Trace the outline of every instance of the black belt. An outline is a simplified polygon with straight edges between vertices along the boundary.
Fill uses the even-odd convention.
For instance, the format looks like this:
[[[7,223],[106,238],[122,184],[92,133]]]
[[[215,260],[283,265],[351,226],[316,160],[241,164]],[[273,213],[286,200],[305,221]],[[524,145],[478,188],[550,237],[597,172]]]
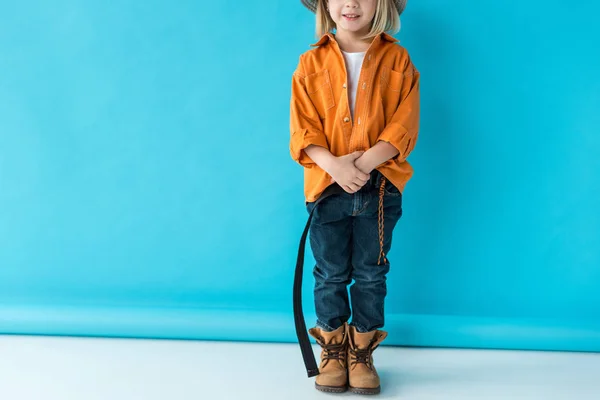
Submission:
[[[310,342],[305,323],[302,307],[302,296],[301,292],[302,286],[303,271],[305,247],[307,236],[314,211],[319,203],[326,198],[332,195],[345,192],[336,182],[326,188],[315,203],[310,213],[303,233],[300,242],[295,273],[293,292],[293,304],[296,332],[304,361],[309,378],[318,375],[319,371]]]

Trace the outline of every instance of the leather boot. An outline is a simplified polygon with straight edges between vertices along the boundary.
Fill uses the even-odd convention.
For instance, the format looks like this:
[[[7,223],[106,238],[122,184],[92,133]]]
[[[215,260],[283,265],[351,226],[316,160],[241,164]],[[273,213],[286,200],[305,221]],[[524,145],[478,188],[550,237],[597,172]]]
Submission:
[[[309,329],[309,334],[315,338],[318,344],[322,347],[321,356],[321,360],[319,368],[319,373],[316,377],[315,385],[316,389],[324,392],[337,393],[345,392],[347,389],[348,376],[347,365],[348,323],[344,323],[341,327],[331,332],[327,332],[317,327]]]
[[[348,344],[348,358],[347,356],[349,379],[349,390],[354,393],[361,394],[376,394],[380,393],[380,380],[373,362],[373,352],[388,335],[387,331],[375,330],[364,333],[358,332],[354,326],[349,326]]]

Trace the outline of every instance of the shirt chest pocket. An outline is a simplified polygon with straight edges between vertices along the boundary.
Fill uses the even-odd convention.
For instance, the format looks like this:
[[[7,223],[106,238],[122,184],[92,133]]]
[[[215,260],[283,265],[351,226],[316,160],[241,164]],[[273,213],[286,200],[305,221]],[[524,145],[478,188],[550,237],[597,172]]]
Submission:
[[[311,101],[315,107],[321,119],[325,118],[328,110],[334,107],[335,101],[331,82],[328,70],[324,69],[320,71],[306,76],[305,81],[306,83],[307,93]]]
[[[383,66],[380,78],[380,92],[386,121],[389,120],[399,106],[402,95],[403,82],[405,78],[403,73],[394,70],[386,66]]]

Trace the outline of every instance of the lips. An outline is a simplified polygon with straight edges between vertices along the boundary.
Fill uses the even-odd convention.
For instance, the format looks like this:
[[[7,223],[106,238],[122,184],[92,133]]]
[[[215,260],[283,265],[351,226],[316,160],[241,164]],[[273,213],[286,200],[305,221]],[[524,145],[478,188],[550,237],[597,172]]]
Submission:
[[[357,14],[343,14],[343,17],[349,20],[355,20],[359,18],[361,16]]]

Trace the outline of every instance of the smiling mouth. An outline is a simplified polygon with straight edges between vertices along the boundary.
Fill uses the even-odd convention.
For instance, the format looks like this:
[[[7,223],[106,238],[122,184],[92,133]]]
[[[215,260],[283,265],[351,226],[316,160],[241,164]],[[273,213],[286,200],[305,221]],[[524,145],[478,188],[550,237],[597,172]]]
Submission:
[[[348,20],[355,20],[359,18],[360,16],[361,15],[353,14],[343,14],[343,17]]]

